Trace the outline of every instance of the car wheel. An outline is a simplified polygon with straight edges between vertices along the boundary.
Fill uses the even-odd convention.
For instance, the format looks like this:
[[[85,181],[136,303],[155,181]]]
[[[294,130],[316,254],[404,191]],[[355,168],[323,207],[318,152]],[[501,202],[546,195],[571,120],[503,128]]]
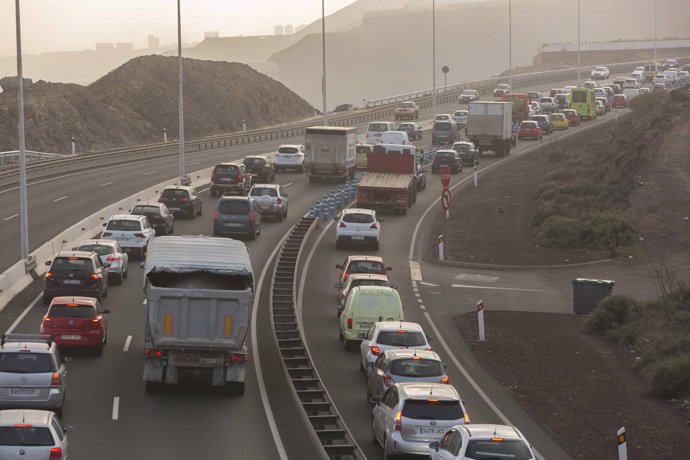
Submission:
[[[284,212],[283,215],[284,218],[287,218],[288,214],[288,208],[286,207]]]
[[[121,273],[113,273],[112,280],[112,284],[117,285],[121,285],[122,283],[123,278],[123,274]]]
[[[202,215],[202,211],[203,205],[200,205],[199,207],[198,216],[201,216]]]
[[[94,349],[94,354],[97,356],[101,356],[103,353],[103,344],[98,344]]]
[[[140,247],[139,256],[140,260],[144,260],[146,255],[146,247],[142,247],[141,249]]]
[[[174,224],[170,229],[168,233],[170,234],[174,233]]]
[[[383,449],[383,459],[386,460],[393,458],[393,455],[389,453],[389,451],[388,440],[386,439],[384,440]]]
[[[378,440],[375,433],[374,423],[374,419],[372,415],[371,430],[371,437],[372,441],[374,444],[378,444]]]
[[[240,396],[245,393],[245,382],[239,382],[234,381],[230,382],[225,382],[224,386],[224,390],[226,394],[231,395]]]
[[[366,371],[366,370],[362,363],[361,358],[359,361],[359,370],[361,373],[365,373]]]
[[[343,336],[342,342],[343,346],[343,349],[346,351],[350,351],[352,347],[351,346],[350,341],[349,341]]]

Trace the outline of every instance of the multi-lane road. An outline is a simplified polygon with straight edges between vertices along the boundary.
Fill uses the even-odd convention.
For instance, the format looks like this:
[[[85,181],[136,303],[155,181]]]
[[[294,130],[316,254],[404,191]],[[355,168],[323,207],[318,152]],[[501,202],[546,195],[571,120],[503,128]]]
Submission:
[[[112,287],[104,305],[112,310],[109,319],[109,342],[101,358],[75,353],[70,361],[64,419],[76,429],[70,436],[71,451],[76,458],[264,458],[314,458],[314,453],[283,378],[275,352],[269,318],[268,279],[258,285],[253,337],[257,347],[251,350],[252,361],[261,360],[261,377],[250,371],[244,397],[230,397],[208,391],[206,387],[185,387],[153,396],[144,392],[142,373],[144,313],[141,270],[135,262],[130,264],[130,276],[122,286]],[[450,280],[461,274],[433,265],[418,265],[420,248],[429,237],[431,219],[437,213],[440,182],[430,174],[429,185],[406,216],[386,216],[380,253],[394,269],[391,275],[404,301],[406,319],[421,323],[428,334],[435,338],[433,345],[448,364],[448,373],[463,397],[474,422],[512,422],[521,428],[544,458],[568,459],[568,455],[522,411],[509,394],[479,369],[453,325],[452,316],[473,307],[477,292],[452,287]],[[381,450],[371,443],[369,432],[371,411],[366,402],[363,376],[358,372],[357,354],[345,352],[337,339],[334,283],[337,271],[334,266],[352,251],[335,251],[333,225],[321,225],[305,246],[304,288],[299,306],[305,329],[305,337],[324,382],[346,422],[369,459],[382,458]],[[33,248],[78,220],[126,196],[178,174],[176,157],[108,167],[33,182],[29,188],[30,227]],[[309,183],[302,174],[279,174],[276,179],[290,191],[290,216],[282,222],[267,222],[258,240],[247,242],[257,278],[270,267],[276,246],[302,213],[334,185]],[[533,309],[540,304],[563,305],[564,296],[545,280],[520,291],[519,275],[507,274],[501,285],[516,288],[487,294],[497,308]],[[0,318],[2,331],[13,326],[15,332],[37,332],[43,310],[39,297],[41,284],[39,279],[7,306]],[[1,261],[5,268],[18,259],[16,212],[17,190],[0,190],[0,241],[4,249]],[[201,169],[249,154],[275,150],[276,142],[192,154],[187,157],[188,170]],[[193,220],[177,220],[176,231],[183,234],[211,234],[213,199],[205,192],[204,215]],[[537,148],[540,142],[520,142],[508,158],[483,157],[480,167],[483,172]],[[453,179],[454,191],[469,184],[470,167]],[[567,135],[614,117],[610,115],[568,131]],[[439,112],[456,110],[456,105],[439,106]],[[424,109],[420,118],[431,119],[430,109]],[[429,135],[419,145],[429,148]]]

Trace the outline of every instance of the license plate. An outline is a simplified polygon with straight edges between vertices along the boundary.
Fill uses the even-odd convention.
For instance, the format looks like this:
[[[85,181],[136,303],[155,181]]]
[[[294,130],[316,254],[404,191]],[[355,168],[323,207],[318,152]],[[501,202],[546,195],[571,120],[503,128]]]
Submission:
[[[222,364],[223,362],[223,360],[219,358],[200,358],[199,361],[199,363],[204,364]]]
[[[179,211],[182,209],[178,207],[169,207],[168,209],[171,211]]]
[[[221,181],[224,182],[229,182],[233,181],[233,178],[221,178]]]
[[[351,236],[351,239],[354,240],[364,240],[364,237],[362,236]]]
[[[64,282],[62,283],[67,284],[74,285],[78,285],[82,282],[80,280],[68,279],[62,281]]]
[[[440,435],[444,434],[447,429],[447,427],[418,427],[418,434],[423,435]]]
[[[363,333],[361,333],[357,335],[357,339],[363,340],[365,338],[365,334]]]
[[[15,388],[11,388],[9,392],[10,396],[33,396],[37,394],[39,390],[35,389]]]
[[[359,328],[364,328],[368,329],[371,325],[373,323],[359,323]]]
[[[79,340],[81,339],[81,335],[61,335],[61,338],[64,340]]]
[[[240,227],[244,224],[238,223],[225,223],[224,225],[227,227]]]

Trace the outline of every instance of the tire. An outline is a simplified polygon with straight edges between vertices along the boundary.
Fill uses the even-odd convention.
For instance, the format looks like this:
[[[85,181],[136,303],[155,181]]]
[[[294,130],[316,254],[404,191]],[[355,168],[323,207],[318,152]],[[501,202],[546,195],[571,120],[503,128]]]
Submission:
[[[146,256],[146,247],[142,247],[140,250],[139,255],[140,260],[144,260]]]
[[[123,274],[121,273],[118,274],[114,273],[113,275],[112,284],[115,285],[121,285],[122,283],[123,278]]]
[[[51,297],[47,296],[44,293],[42,300],[44,305],[49,305],[52,299]]]
[[[170,230],[169,233],[170,234],[174,233],[174,225],[173,225]]]
[[[156,230],[156,236],[164,236],[168,234],[167,227],[167,225],[160,230],[160,234],[158,230]]]
[[[94,352],[95,356],[101,356],[103,353],[103,344],[99,344],[94,348]]]
[[[103,290],[102,297],[105,298],[108,296],[108,290],[107,288],[104,292]]]
[[[313,176],[309,176],[308,181],[310,183],[316,182],[315,181],[315,180]]]
[[[342,342],[343,346],[343,348],[345,351],[349,351],[353,348],[352,347],[348,340],[343,336]]]
[[[61,405],[59,408],[53,409],[53,411],[59,419],[62,419],[63,413],[63,408]]]
[[[284,212],[283,214],[282,212],[277,214],[277,218],[278,222],[282,222],[284,218]]]
[[[378,445],[378,439],[376,438],[374,426],[374,420],[372,415],[371,430],[371,434],[372,442],[376,445]]]
[[[255,240],[256,238],[256,231],[255,229],[247,235],[248,239],[251,240]]]
[[[366,370],[362,364],[361,360],[360,358],[359,365],[359,369],[360,373],[365,373],[366,371]],[[367,399],[368,401],[368,398]]]
[[[304,171],[304,169],[303,165],[299,167],[298,171],[301,173],[305,172]]]
[[[203,205],[200,205],[199,208],[198,214],[196,215],[201,216],[202,214]]]

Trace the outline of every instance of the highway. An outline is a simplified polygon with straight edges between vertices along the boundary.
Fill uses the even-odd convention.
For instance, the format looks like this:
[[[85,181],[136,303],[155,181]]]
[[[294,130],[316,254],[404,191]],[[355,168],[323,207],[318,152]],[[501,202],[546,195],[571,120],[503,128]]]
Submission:
[[[70,436],[70,449],[74,458],[224,458],[281,458],[281,448],[289,458],[315,458],[278,364],[269,319],[268,280],[260,287],[255,335],[259,350],[252,350],[252,360],[259,355],[264,382],[259,382],[253,370],[248,373],[247,392],[240,398],[215,393],[202,386],[189,386],[154,395],[145,393],[142,378],[144,313],[141,270],[136,261],[130,262],[130,276],[122,286],[113,286],[103,304],[112,311],[109,317],[109,342],[101,358],[72,352],[63,421],[76,429]],[[427,188],[406,216],[385,215],[380,253],[393,268],[392,279],[397,284],[405,306],[406,319],[420,323],[435,340],[432,344],[446,361],[451,381],[459,389],[474,422],[501,422],[503,418],[519,426],[545,458],[568,459],[567,454],[522,411],[509,394],[479,369],[448,318],[471,308],[476,300],[476,292],[455,291],[452,304],[441,294],[445,288],[432,289],[428,285],[447,283],[448,272],[439,267],[423,268],[424,280],[411,277],[410,260],[418,260],[419,246],[430,237],[428,227],[440,204],[427,211],[440,194],[440,178],[430,174]],[[336,252],[332,224],[314,233],[307,245],[309,262],[302,275],[306,282],[301,305],[306,339],[323,380],[344,419],[369,459],[382,458],[382,450],[371,443],[369,432],[371,411],[366,402],[363,376],[357,370],[357,354],[345,352],[338,341],[335,308],[335,264],[357,250]],[[132,193],[177,175],[177,157],[109,167],[36,181],[29,186],[29,221],[33,248],[80,219]],[[302,173],[277,174],[277,180],[290,192],[290,216],[281,223],[265,220],[262,234],[254,241],[247,241],[256,277],[271,261],[273,250],[302,213],[334,184],[309,184]],[[37,332],[44,309],[37,297],[42,287],[39,279],[7,306],[0,320],[3,331],[15,324],[14,332]],[[4,249],[0,263],[4,269],[19,258],[17,223],[17,189],[0,190],[0,242]],[[187,156],[188,170],[198,170],[249,154],[273,151],[279,142],[271,142],[198,153]],[[561,297],[544,283],[543,293],[497,294],[489,298],[500,307],[521,309],[539,297],[543,303]],[[175,231],[181,234],[211,234],[213,199],[205,191],[204,215],[193,220],[177,219]],[[264,384],[283,446],[274,444],[258,385]],[[522,140],[507,158],[482,157],[480,170],[502,161],[513,161],[524,151],[541,143]],[[425,120],[426,136],[417,145],[430,148],[429,122],[432,109],[423,109],[419,118]],[[471,168],[451,179],[458,188],[468,185]],[[613,113],[568,131],[567,135],[613,117]],[[438,107],[440,113],[457,109],[457,103]],[[34,305],[21,320],[17,319],[33,300]]]

